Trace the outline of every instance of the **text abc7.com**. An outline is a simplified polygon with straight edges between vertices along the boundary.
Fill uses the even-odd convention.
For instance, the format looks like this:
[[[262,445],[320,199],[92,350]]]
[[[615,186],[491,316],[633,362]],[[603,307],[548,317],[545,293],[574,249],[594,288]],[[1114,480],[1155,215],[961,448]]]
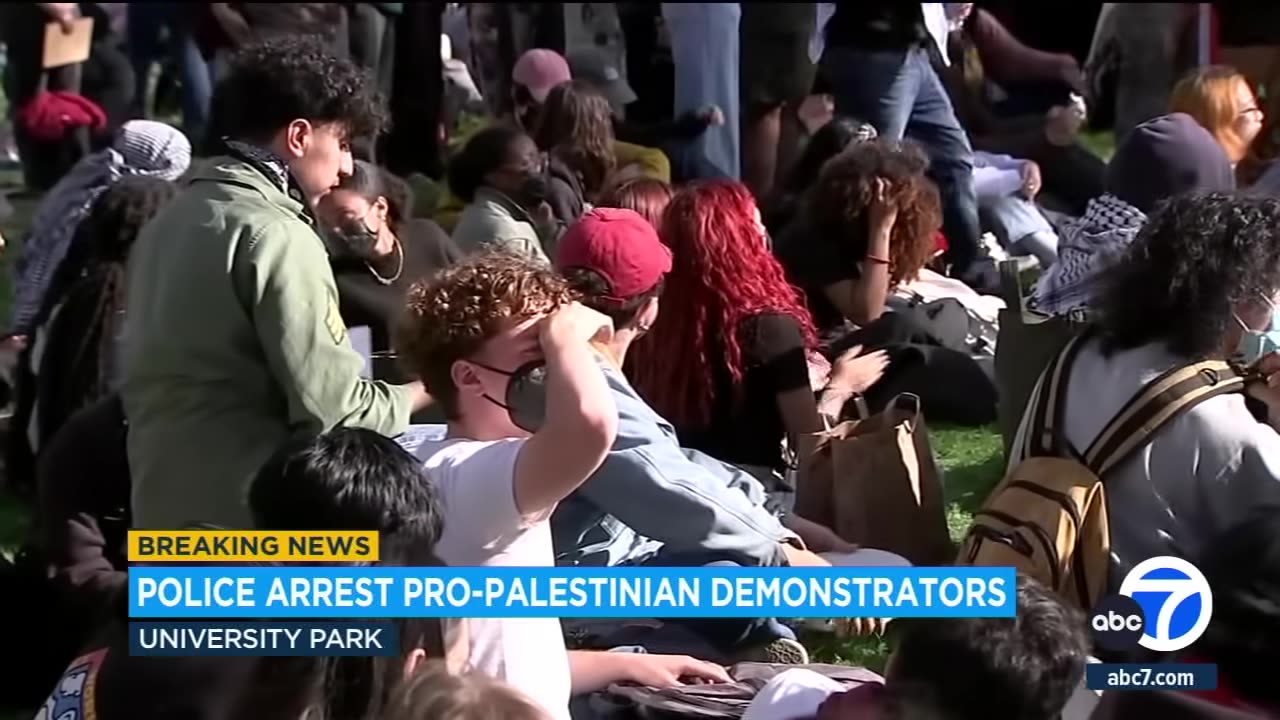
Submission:
[[[1125,655],[1138,648],[1159,654],[1176,653],[1191,646],[1203,635],[1211,620],[1213,608],[1212,592],[1203,574],[1191,562],[1175,557],[1155,557],[1141,562],[1126,575],[1117,594],[1103,598],[1090,614],[1090,624],[1095,643],[1100,650]],[[1141,679],[1168,675],[1159,671],[1162,665],[1151,665],[1145,674],[1120,673],[1116,667],[1109,675],[1108,687],[1095,689],[1120,689],[1123,685],[1135,688],[1147,686]]]

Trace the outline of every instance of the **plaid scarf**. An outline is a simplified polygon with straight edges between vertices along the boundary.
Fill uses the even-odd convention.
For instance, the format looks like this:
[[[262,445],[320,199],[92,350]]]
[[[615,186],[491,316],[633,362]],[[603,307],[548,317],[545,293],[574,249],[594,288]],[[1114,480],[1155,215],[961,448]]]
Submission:
[[[1095,298],[1101,274],[1115,264],[1147,221],[1147,215],[1109,193],[1090,201],[1082,218],[1066,222],[1060,231],[1059,260],[1040,278],[1031,301],[1032,307],[1049,315],[1064,315],[1075,309],[1088,307]]]

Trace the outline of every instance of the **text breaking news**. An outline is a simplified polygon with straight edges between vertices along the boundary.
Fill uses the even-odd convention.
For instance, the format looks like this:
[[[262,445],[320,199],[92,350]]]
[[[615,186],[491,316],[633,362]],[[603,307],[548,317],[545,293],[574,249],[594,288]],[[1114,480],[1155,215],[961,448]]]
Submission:
[[[1013,617],[1015,612],[1015,572],[1013,568],[973,567],[908,568],[852,567],[792,568],[703,567],[687,568],[525,568],[326,566],[260,567],[228,566],[134,566],[129,571],[129,617],[171,619],[183,618],[218,619],[306,618],[341,619],[417,617],[577,617],[581,618],[768,617]]]
[[[127,558],[130,563],[176,563],[199,562],[224,563],[249,562],[376,562],[379,556],[379,535],[372,531],[301,531],[295,532],[220,530],[130,530],[128,534]]]
[[[1196,691],[1217,690],[1217,666],[1212,664],[1158,663],[1148,664],[1126,663],[1092,663],[1086,666],[1086,685],[1089,690],[1100,691],[1143,690]]]

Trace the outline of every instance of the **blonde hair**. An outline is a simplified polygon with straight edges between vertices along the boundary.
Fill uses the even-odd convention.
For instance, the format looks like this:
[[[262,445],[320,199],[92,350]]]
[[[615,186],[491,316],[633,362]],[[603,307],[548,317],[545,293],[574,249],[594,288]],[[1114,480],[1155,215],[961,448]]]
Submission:
[[[514,687],[480,673],[472,672],[451,674],[443,662],[434,661],[428,663],[409,677],[393,692],[384,716],[388,720],[549,720],[549,714]]]
[[[1239,136],[1235,129],[1235,120],[1244,109],[1238,103],[1238,88],[1242,86],[1253,95],[1253,90],[1244,75],[1231,66],[1213,65],[1193,71],[1178,82],[1173,89],[1170,98],[1170,111],[1188,114],[1213,135],[1232,163],[1237,163],[1247,155],[1249,148],[1249,141]]]

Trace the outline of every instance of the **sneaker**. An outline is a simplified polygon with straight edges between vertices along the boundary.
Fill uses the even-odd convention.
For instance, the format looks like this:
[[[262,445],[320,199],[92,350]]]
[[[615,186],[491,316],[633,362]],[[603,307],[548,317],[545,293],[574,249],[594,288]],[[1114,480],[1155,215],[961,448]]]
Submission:
[[[796,640],[788,638],[777,638],[759,646],[748,650],[737,658],[737,662],[755,662],[771,664],[794,665],[804,665],[810,663],[810,657],[808,652],[802,644]]]
[[[1000,243],[994,234],[990,232],[986,232],[981,235],[980,240],[980,247],[979,256],[984,255],[998,264],[1009,258],[1008,253]]]

